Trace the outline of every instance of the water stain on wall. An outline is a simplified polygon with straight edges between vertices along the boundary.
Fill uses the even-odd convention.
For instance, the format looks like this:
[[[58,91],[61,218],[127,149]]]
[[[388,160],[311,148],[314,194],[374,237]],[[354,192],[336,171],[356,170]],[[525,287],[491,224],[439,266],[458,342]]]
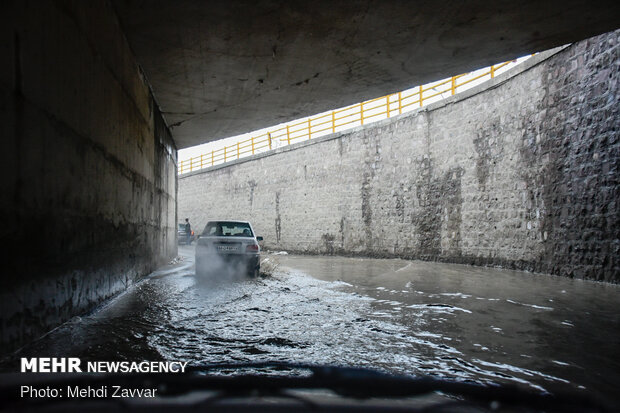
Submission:
[[[479,188],[482,192],[486,190],[487,182],[491,169],[500,162],[503,155],[503,145],[497,143],[502,135],[502,130],[499,119],[495,119],[486,127],[476,131],[476,136],[473,140],[474,147],[477,154],[476,163],[476,174],[478,181]]]
[[[461,229],[462,216],[461,212],[463,200],[461,179],[463,175],[463,169],[459,167],[451,168],[438,178],[433,175],[433,164],[430,157],[424,157],[419,164],[420,175],[415,184],[416,188],[416,204],[411,218],[417,235],[417,244],[415,248],[417,255],[427,259],[441,255],[443,243],[444,255],[460,256]],[[445,233],[445,240],[442,244],[442,233]]]
[[[276,239],[276,243],[279,244],[281,239],[281,226],[280,205],[280,192],[276,192],[275,197],[275,208],[276,212],[275,227]]]
[[[372,225],[373,221],[372,206],[372,181],[375,177],[377,168],[381,160],[381,148],[379,142],[374,139],[370,139],[369,134],[364,134],[362,141],[366,150],[364,162],[364,171],[362,175],[361,190],[361,203],[362,221],[364,225],[365,245],[367,250],[371,252],[373,245],[373,238]]]
[[[404,195],[405,189],[404,184],[401,183],[399,189],[395,191],[393,195],[395,204],[395,211],[398,222],[403,223],[405,219],[405,202]]]
[[[361,206],[362,220],[364,225],[366,238],[366,244],[368,249],[370,249],[372,245],[372,231],[371,227],[372,223],[371,196],[371,173],[364,172],[361,187]]]
[[[254,207],[253,206],[254,195],[255,189],[257,185],[256,181],[252,180],[251,180],[247,182],[250,189],[250,194],[249,198],[250,208]]]
[[[335,248],[334,244],[335,240],[335,236],[332,234],[326,233],[321,236],[321,239],[324,246],[324,252],[329,255],[333,255],[334,254],[336,249]]]
[[[440,203],[442,227],[442,254],[453,257],[462,255],[461,244],[461,238],[462,210],[463,201],[462,192],[462,177],[464,173],[463,169],[459,167],[455,167],[446,171],[439,183],[440,190],[444,195]]]

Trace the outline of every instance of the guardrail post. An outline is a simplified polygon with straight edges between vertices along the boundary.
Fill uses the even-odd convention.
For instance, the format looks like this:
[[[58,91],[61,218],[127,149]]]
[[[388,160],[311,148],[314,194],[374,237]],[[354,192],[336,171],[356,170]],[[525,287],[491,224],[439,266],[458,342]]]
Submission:
[[[212,161],[211,163],[213,167],[214,164],[214,150],[212,150],[211,155]]]
[[[311,137],[311,118],[308,118],[308,138],[310,141]]]
[[[335,121],[335,111],[332,111],[332,133],[335,133],[335,126],[336,128]]]
[[[287,137],[288,145],[290,145],[290,136],[289,125],[286,126],[287,133]]]
[[[386,100],[387,114],[388,119],[390,116],[390,95],[386,96]]]
[[[400,92],[398,92],[398,102],[399,114],[402,114],[402,93]]]
[[[454,95],[455,95],[456,89],[456,78],[454,75],[451,79],[451,94]]]
[[[251,137],[252,155],[253,154],[255,153],[254,141],[254,137]]]
[[[226,162],[227,158],[227,148],[228,147],[224,146],[224,163]]]
[[[421,84],[419,87],[419,106],[422,107],[423,105],[423,87]]]
[[[200,169],[204,168],[203,167],[203,154],[201,154],[200,157]]]
[[[270,132],[268,132],[268,138],[269,150],[273,149],[272,148],[272,140]]]
[[[361,125],[364,125],[364,121],[363,108],[363,102],[359,104],[360,108],[360,115]]]
[[[237,149],[237,159],[239,159],[240,155],[239,147],[239,143],[238,141],[236,145]]]
[[[495,69],[493,64],[490,68],[490,77],[493,78],[494,78],[494,75]]]

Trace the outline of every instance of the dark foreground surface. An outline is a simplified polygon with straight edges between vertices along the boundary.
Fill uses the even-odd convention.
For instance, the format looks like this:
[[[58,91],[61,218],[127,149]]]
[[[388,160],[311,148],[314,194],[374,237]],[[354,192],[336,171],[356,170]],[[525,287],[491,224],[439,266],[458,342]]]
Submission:
[[[271,262],[278,261],[279,265],[270,276],[253,279],[242,277],[217,283],[195,278],[193,264],[193,246],[179,248],[183,260],[158,271],[90,315],[74,319],[4,360],[1,367],[4,372],[19,372],[18,357],[80,357],[83,361],[118,360],[189,360],[189,365],[202,363],[282,361],[367,367],[395,373],[421,375],[485,383],[506,383],[537,391],[546,390],[599,395],[617,402],[617,384],[620,380],[620,316],[618,312],[620,290],[619,286],[503,270],[411,261],[331,257],[269,256]]]

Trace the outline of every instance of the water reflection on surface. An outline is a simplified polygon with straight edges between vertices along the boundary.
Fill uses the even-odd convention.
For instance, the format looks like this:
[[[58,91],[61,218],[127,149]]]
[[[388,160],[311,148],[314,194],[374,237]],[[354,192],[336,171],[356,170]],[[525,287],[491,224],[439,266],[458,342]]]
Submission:
[[[399,357],[401,363],[377,363],[382,367],[396,372],[421,373],[483,381],[509,382],[541,389],[564,389],[579,388],[617,398],[614,385],[620,378],[620,317],[617,310],[620,299],[618,286],[552,276],[469,266],[412,261],[327,257],[283,257],[282,263],[310,274],[320,280],[346,282],[347,286],[338,290],[360,294],[371,299],[367,315],[399,330],[400,334],[386,340],[385,351]]]
[[[160,271],[89,316],[75,319],[24,349],[16,355],[77,356],[85,360],[179,360],[201,363],[232,361],[289,361],[373,367],[398,373],[424,374],[483,382],[506,382],[537,389],[583,389],[616,398],[614,384],[620,381],[618,350],[620,343],[619,286],[503,270],[413,261],[326,257],[279,256],[281,264],[271,277],[214,284],[196,279],[193,272],[192,247],[180,247],[186,261]]]

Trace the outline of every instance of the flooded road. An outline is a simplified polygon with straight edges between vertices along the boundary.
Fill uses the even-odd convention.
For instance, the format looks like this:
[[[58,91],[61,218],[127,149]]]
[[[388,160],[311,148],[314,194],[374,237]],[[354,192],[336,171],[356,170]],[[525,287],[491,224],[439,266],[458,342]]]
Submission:
[[[89,360],[182,360],[191,364],[233,361],[283,361],[360,366],[416,375],[422,374],[483,382],[503,382],[540,390],[583,390],[617,400],[616,383],[620,382],[620,286],[512,271],[456,265],[399,260],[277,255],[269,258],[280,263],[271,276],[214,284],[195,279],[193,263],[193,247],[181,246],[178,251],[183,259],[178,263],[164,267],[90,315],[74,319],[23,349],[3,364],[3,370],[16,371],[18,356],[71,356]]]

